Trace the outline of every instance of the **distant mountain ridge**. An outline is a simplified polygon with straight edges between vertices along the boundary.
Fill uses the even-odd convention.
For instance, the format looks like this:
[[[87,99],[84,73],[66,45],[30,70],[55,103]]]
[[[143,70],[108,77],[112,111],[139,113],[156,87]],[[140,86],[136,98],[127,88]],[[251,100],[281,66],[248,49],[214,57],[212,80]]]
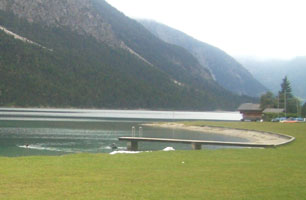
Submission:
[[[197,60],[185,49],[162,41],[152,34],[136,21],[125,16],[102,0],[2,0],[0,4],[0,25],[9,31],[32,42],[30,43],[18,40],[11,34],[0,30],[0,106],[31,106],[115,108],[139,108],[162,109],[197,110],[234,109],[242,102],[256,100],[245,96],[237,96],[220,87],[213,79],[208,69],[201,66]]]
[[[266,88],[260,83],[239,63],[233,58],[221,50],[213,46],[195,39],[180,31],[174,29],[167,26],[154,21],[148,20],[141,20],[140,18],[139,22],[143,25],[155,35],[161,39],[168,43],[177,45],[182,47],[186,49],[195,57],[196,57],[202,66],[208,68],[216,81],[223,87],[235,93],[242,95],[259,96],[266,91]]]
[[[293,59],[289,60],[279,60],[275,59],[267,60],[260,60],[252,58],[237,58],[247,69],[271,91],[276,94],[280,90],[280,86],[284,77],[287,76],[289,81],[290,81],[293,92],[294,95],[306,101],[306,55],[301,57],[297,57]]]

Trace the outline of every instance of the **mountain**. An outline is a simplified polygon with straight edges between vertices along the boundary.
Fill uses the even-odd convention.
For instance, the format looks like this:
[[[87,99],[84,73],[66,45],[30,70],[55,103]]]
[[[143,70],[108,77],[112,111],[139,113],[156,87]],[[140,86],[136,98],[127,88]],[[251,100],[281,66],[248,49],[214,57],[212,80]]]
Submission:
[[[306,56],[301,57],[297,57],[293,59],[289,60],[278,60],[276,59],[260,60],[252,58],[237,58],[247,69],[271,91],[276,94],[280,90],[280,86],[284,77],[287,76],[291,84],[292,90],[294,95],[306,101]]]
[[[0,106],[34,106],[104,108],[137,108],[160,109],[199,110],[234,109],[241,103],[248,101],[255,101],[255,99],[244,96],[235,95],[219,86],[213,79],[208,69],[204,68],[188,51],[181,47],[164,42],[152,34],[136,21],[127,17],[102,0],[1,0],[0,6]]]
[[[182,47],[188,50],[199,62],[202,66],[209,69],[217,83],[223,87],[237,94],[242,94],[252,96],[259,96],[266,91],[266,88],[260,83],[239,63],[233,58],[227,54],[223,51],[213,46],[203,42],[197,40],[180,31],[174,29],[162,24],[149,20],[137,20],[155,35],[164,41],[168,43],[177,45]]]

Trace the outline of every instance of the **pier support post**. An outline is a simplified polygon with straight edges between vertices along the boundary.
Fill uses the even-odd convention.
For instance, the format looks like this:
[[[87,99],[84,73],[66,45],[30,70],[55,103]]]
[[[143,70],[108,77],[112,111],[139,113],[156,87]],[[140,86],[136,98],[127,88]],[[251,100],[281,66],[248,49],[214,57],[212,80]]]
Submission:
[[[127,144],[127,150],[130,151],[137,151],[138,149],[138,142],[136,141],[128,141]]]
[[[201,144],[199,143],[192,143],[192,149],[195,150],[201,150]]]

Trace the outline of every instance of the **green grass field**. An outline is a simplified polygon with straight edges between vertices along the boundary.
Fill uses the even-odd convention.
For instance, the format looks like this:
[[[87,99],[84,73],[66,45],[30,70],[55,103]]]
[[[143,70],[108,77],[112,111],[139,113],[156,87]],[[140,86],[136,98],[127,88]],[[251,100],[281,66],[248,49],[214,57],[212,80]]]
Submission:
[[[124,155],[94,154],[82,154],[48,157],[24,157],[10,158],[0,157],[0,199],[93,199],[204,199],[256,199],[265,200],[294,199],[302,200],[306,199],[306,123],[294,124],[270,123],[244,123],[195,122],[187,122],[189,124],[221,126],[268,131],[286,134],[297,137],[293,143],[276,148],[262,149],[232,149],[210,150],[192,151],[156,152]]]

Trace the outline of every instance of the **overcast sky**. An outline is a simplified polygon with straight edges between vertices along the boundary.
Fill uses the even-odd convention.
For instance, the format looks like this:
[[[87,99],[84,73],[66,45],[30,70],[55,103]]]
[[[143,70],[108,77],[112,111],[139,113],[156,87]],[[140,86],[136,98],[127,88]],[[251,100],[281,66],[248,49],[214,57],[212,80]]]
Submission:
[[[285,59],[292,58],[296,56],[306,56],[306,0],[106,0],[106,1],[129,17],[136,18],[152,19],[174,28],[180,30],[197,39],[203,41],[220,48],[233,56],[251,56],[261,58],[278,58]]]

